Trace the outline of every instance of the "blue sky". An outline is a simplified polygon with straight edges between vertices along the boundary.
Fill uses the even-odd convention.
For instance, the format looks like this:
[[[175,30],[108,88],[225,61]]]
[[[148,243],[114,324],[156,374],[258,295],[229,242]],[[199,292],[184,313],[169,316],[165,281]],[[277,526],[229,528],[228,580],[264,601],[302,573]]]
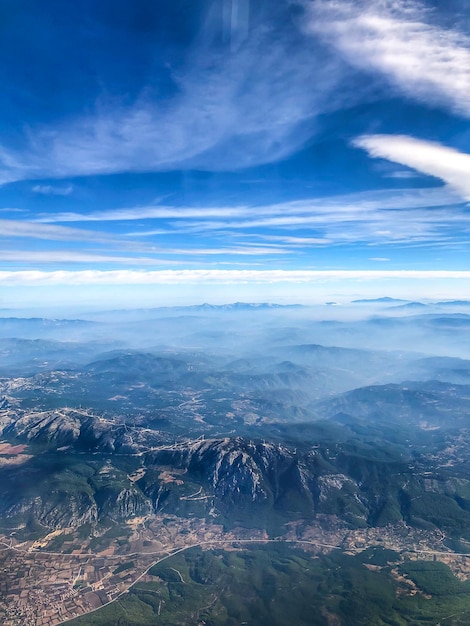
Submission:
[[[62,303],[145,305],[208,300],[231,301],[239,298],[304,301],[371,295],[461,297],[469,290],[470,196],[470,11],[466,0],[416,2],[412,0],[183,0],[87,0],[72,3],[5,0],[0,8],[0,82],[0,307]]]

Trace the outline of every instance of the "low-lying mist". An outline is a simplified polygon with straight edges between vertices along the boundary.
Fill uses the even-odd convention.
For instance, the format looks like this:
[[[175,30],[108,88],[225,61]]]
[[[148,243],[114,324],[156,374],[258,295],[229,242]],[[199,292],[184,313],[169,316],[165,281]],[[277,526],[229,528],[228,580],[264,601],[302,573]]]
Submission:
[[[424,304],[410,307],[386,300],[377,302],[358,302],[345,307],[334,306],[313,307],[237,304],[217,307],[205,305],[191,307],[129,310],[94,313],[82,318],[56,319],[9,317],[0,320],[0,375],[4,381],[3,393],[34,406],[32,389],[42,388],[37,404],[44,408],[64,404],[133,415],[156,415],[155,419],[169,419],[177,406],[198,425],[211,424],[214,429],[230,423],[257,424],[280,421],[311,422],[325,413],[318,403],[336,395],[371,386],[433,381],[455,385],[470,385],[470,346],[468,340],[470,325],[470,308],[463,303]],[[27,382],[10,383],[20,377]]]

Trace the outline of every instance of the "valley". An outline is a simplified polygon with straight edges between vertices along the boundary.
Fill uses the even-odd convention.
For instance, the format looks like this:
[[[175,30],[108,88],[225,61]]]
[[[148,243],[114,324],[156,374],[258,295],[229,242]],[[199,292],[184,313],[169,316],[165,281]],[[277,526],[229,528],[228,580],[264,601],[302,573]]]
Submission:
[[[468,611],[465,592],[470,576],[470,408],[470,368],[464,355],[433,355],[405,349],[412,318],[392,318],[407,330],[392,352],[379,342],[362,348],[364,319],[350,325],[349,346],[328,345],[324,322],[313,322],[306,310],[249,312],[244,339],[235,348],[231,324],[245,310],[193,311],[195,319],[178,328],[173,319],[169,343],[143,349],[136,342],[135,322],[125,321],[125,333],[103,323],[73,324],[66,342],[61,339],[66,323],[45,326],[51,335],[45,343],[31,338],[31,323],[25,326],[26,337],[4,339],[0,384],[0,558],[0,618],[5,626],[106,625],[189,624],[276,623],[291,612],[299,624],[308,623],[314,606],[319,624],[383,624],[382,604],[397,624],[430,623],[439,614],[449,624],[463,624]],[[284,596],[286,572],[296,576],[303,599]],[[265,320],[265,344],[254,343],[250,328],[257,328]],[[214,337],[207,330],[214,317],[227,331]],[[147,319],[149,334],[162,332],[159,317]],[[344,331],[344,322],[327,323],[333,337]],[[447,325],[425,322],[431,337]],[[365,593],[369,594],[362,617],[355,603]],[[285,598],[281,607],[273,613],[276,596]],[[462,331],[459,351],[464,350],[466,326]],[[29,350],[35,356],[22,371]],[[196,347],[186,348],[189,332]],[[291,341],[302,333],[304,343]]]

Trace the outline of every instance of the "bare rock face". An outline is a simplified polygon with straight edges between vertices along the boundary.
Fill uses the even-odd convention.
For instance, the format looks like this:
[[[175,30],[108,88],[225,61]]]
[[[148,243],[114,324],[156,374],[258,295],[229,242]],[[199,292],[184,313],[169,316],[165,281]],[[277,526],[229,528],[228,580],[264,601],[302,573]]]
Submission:
[[[93,498],[87,494],[82,493],[74,495],[67,494],[66,501],[64,493],[57,492],[35,504],[32,508],[34,515],[41,524],[49,528],[56,529],[67,527],[77,527],[87,524],[96,524],[98,517],[98,513],[96,504]]]
[[[95,499],[97,504],[98,515],[100,519],[106,517],[116,522],[134,517],[147,515],[152,512],[152,507],[150,502],[139,489],[131,488],[118,490],[110,488],[102,490],[95,495]]]
[[[71,413],[66,415],[58,412],[48,411],[49,412],[31,413],[26,415],[15,421],[12,427],[17,437],[24,438],[28,441],[39,441],[44,440],[47,433],[47,443],[56,443],[62,446],[71,444],[77,441],[81,431],[81,421]]]
[[[145,445],[151,445],[152,441],[158,437],[156,433],[152,437],[152,433],[133,430],[123,424],[117,424],[111,419],[106,419],[85,411],[67,408],[45,411],[36,411],[28,412],[19,409],[15,409],[2,411],[0,405],[0,433],[4,436],[26,443],[35,443],[49,447],[53,446],[58,448],[72,445],[81,450],[94,450],[102,452],[118,452],[124,454],[131,454],[140,450]]]
[[[26,522],[34,519],[46,528],[53,530],[69,527],[79,527],[86,524],[95,524],[99,518],[96,504],[92,497],[82,493],[74,495],[58,492],[48,493],[47,497],[22,498],[18,501],[2,509],[2,516],[6,518],[20,517]]]
[[[293,463],[292,452],[274,444],[266,443],[257,443],[238,437],[232,438],[201,440],[178,445],[165,447],[148,455],[152,464],[172,467],[186,471],[193,479],[204,484],[215,497],[235,504],[241,502],[264,502],[271,499],[275,480],[280,471],[286,471]]]
[[[316,451],[300,454],[294,449],[274,443],[252,441],[239,437],[232,438],[200,440],[164,447],[147,455],[146,464],[160,468],[173,468],[182,473],[183,480],[199,487],[205,498],[206,508],[224,513],[231,511],[236,515],[243,512],[247,515],[255,515],[259,512],[278,511],[312,518],[317,514],[319,499],[319,465]],[[185,496],[179,498],[179,502],[174,496],[177,488],[173,482],[167,485],[157,482],[150,472],[138,484],[153,501],[155,510],[172,507],[172,512],[179,513],[182,500],[188,500]],[[323,489],[323,498],[327,490],[326,484]]]

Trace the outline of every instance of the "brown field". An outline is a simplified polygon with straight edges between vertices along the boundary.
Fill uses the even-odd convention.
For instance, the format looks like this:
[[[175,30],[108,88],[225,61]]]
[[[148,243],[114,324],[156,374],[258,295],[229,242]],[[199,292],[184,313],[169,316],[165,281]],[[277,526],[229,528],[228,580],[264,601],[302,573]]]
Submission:
[[[0,443],[0,455],[16,455],[20,454],[25,450],[26,446],[27,445],[20,445],[12,446],[12,445],[8,443],[4,442]]]

